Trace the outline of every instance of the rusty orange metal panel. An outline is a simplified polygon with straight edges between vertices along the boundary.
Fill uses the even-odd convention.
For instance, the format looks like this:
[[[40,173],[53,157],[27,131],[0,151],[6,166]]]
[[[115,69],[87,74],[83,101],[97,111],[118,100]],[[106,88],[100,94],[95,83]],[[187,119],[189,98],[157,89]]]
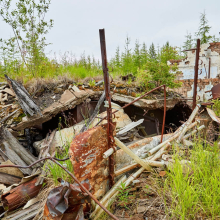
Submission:
[[[91,186],[91,193],[98,199],[106,193],[109,189],[109,173],[108,158],[106,159],[103,158],[103,153],[108,150],[108,146],[107,131],[106,125],[102,125],[90,129],[76,136],[72,143],[71,142],[70,151],[71,161],[73,165],[75,177],[81,182],[88,179]]]

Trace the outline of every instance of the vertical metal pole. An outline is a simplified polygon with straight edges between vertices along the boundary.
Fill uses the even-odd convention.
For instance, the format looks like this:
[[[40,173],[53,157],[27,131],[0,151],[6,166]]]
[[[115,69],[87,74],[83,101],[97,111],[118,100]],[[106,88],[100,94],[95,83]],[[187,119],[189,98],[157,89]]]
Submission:
[[[195,68],[194,81],[194,85],[193,100],[193,110],[196,106],[196,101],[197,91],[198,75],[198,69],[199,61],[200,45],[200,39],[197,39],[197,47],[196,52],[195,65],[194,70]]]
[[[105,34],[105,30],[103,29],[99,29],[100,41],[101,49],[102,63],[104,78],[104,85],[105,89],[106,99],[108,102],[109,106],[107,109],[107,118],[108,124],[107,129],[108,143],[108,147],[111,148],[114,146],[113,129],[112,118],[111,99],[110,92],[110,88],[109,75],[107,65],[107,56],[106,49]],[[112,154],[109,158],[109,171],[110,189],[114,184],[114,155]]]
[[[209,56],[209,67],[208,74],[208,78],[210,78],[210,74],[211,62],[211,58]]]

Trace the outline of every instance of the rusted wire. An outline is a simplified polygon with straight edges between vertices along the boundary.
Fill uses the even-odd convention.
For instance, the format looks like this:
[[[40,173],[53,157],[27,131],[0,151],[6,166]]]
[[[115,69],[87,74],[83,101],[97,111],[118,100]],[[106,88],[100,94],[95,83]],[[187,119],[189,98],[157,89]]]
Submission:
[[[36,161],[28,166],[12,165],[0,165],[0,168],[9,167],[13,167],[20,168],[24,169],[29,168],[42,161],[46,160],[50,160],[55,163],[68,173],[74,180],[74,181],[78,183],[81,189],[91,197],[106,213],[114,219],[116,220],[120,220],[115,216],[108,210],[92,195],[81,183],[72,173],[58,162],[56,161],[64,161],[69,159],[70,158],[60,159],[53,157],[46,157],[41,159],[40,159]]]

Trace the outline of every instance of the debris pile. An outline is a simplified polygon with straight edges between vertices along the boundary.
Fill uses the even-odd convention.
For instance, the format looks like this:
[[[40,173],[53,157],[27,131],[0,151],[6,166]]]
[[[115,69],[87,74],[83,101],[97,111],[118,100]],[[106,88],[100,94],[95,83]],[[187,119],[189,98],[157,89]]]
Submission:
[[[172,158],[168,153],[172,148],[189,148],[194,144],[188,139],[193,135],[206,130],[210,122],[220,123],[219,119],[212,110],[203,105],[198,104],[186,121],[173,132],[166,132],[165,114],[168,107],[164,107],[164,115],[161,120],[161,124],[158,128],[159,135],[148,135],[144,125],[146,110],[140,119],[129,117],[126,113],[126,108],[139,102],[143,102],[143,98],[147,93],[138,98],[132,100],[123,107],[111,101],[112,116],[112,123],[108,122],[106,110],[100,113],[100,109],[109,109],[109,102],[104,102],[106,92],[96,92],[92,90],[81,90],[75,86],[71,87],[62,94],[61,99],[42,111],[24,87],[20,84],[6,76],[7,83],[2,84],[1,92],[3,99],[7,96],[9,103],[1,102],[0,152],[0,182],[1,198],[0,215],[2,219],[86,219],[99,219],[103,212],[107,212],[113,219],[119,219],[106,209],[117,199],[122,182],[125,187],[135,183],[135,179],[147,171],[153,173],[156,167],[162,172],[166,169],[171,169],[173,163]],[[33,136],[40,136],[32,131],[44,123],[49,122],[58,114],[63,111],[73,109],[85,101],[92,97],[99,97],[89,116],[85,116],[66,128],[52,129],[48,131],[45,138],[41,133],[41,138],[33,143]],[[63,169],[70,177],[69,182],[58,177],[59,186],[50,183],[48,176],[55,164]],[[109,124],[113,132],[111,138],[112,144],[109,148]],[[113,173],[111,173],[109,157],[113,156]],[[64,153],[68,148],[67,158],[56,158]],[[70,161],[72,172],[68,170],[66,161]],[[117,182],[111,187],[110,178]],[[183,161],[184,166],[191,161]],[[26,141],[21,139],[26,136]],[[140,207],[138,213],[142,212]],[[21,120],[17,121],[20,116]]]
[[[5,220],[52,219],[56,220],[75,219],[100,219],[104,211],[113,219],[127,218],[126,213],[114,214],[108,210],[123,190],[130,186],[141,187],[142,183],[149,180],[143,173],[152,173],[160,169],[160,176],[164,176],[167,170],[172,170],[173,159],[171,154],[173,149],[189,149],[194,143],[188,139],[192,136],[197,134],[204,135],[210,123],[220,123],[220,120],[211,109],[207,108],[210,103],[197,104],[193,110],[179,97],[167,97],[166,85],[159,86],[137,98],[132,88],[130,94],[119,92],[114,83],[109,82],[109,75],[107,65],[104,30],[100,30],[100,38],[104,79],[94,85],[93,89],[84,86],[70,85],[64,91],[57,86],[56,91],[60,94],[60,98],[52,101],[51,105],[43,108],[37,104],[36,92],[31,96],[24,86],[9,77],[5,76],[7,83],[1,83],[0,92],[0,163],[0,193],[1,197],[0,208],[0,218]],[[135,213],[131,213],[135,219],[146,217],[147,210],[143,207],[147,204],[145,195],[140,196]],[[183,160],[182,165],[187,167],[191,161]],[[152,94],[156,99],[145,99]],[[160,209],[164,213],[164,208]],[[138,179],[141,175],[142,180]]]

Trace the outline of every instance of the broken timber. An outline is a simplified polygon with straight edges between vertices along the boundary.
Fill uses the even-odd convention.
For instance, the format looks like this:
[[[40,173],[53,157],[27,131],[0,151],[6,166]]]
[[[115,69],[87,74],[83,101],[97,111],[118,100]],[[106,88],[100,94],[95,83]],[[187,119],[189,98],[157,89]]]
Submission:
[[[40,114],[41,116],[41,111],[40,109],[32,99],[30,95],[24,87],[24,86],[20,84],[6,75],[5,76],[5,77],[9,85],[16,95],[16,96],[21,107],[26,115],[30,115],[32,116],[35,114]]]

